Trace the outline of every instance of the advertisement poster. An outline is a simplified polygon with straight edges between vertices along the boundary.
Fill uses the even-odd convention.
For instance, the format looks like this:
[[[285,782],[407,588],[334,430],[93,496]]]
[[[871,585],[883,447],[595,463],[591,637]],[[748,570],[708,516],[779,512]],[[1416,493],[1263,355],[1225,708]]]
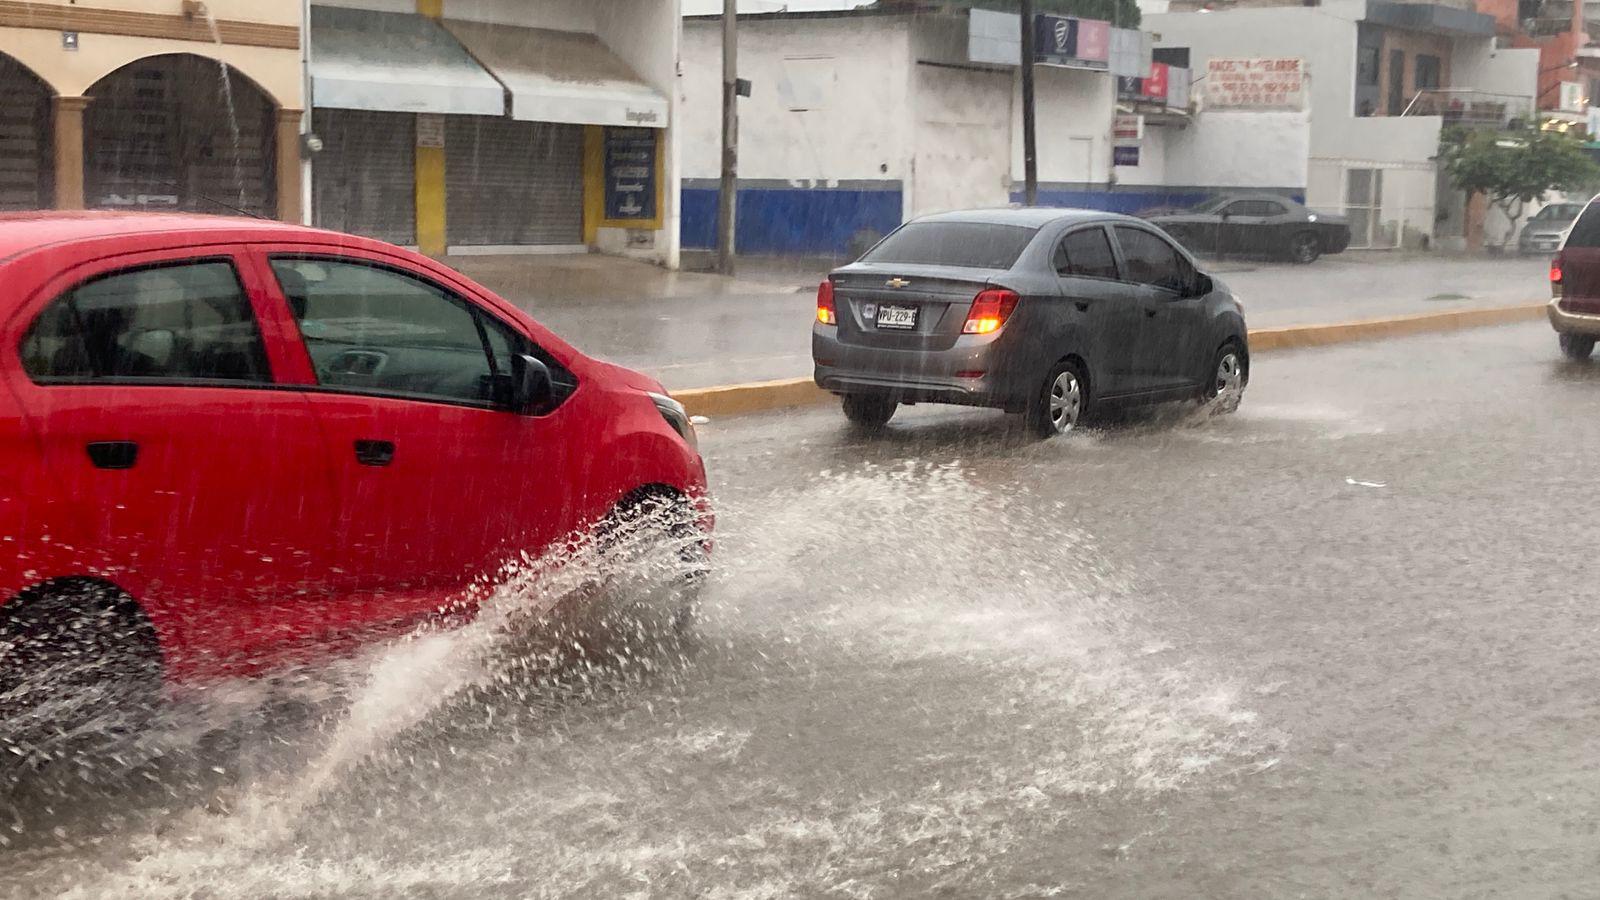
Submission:
[[[657,217],[657,131],[653,129],[607,127],[604,136],[604,189],[605,217],[609,220],[651,221]]]
[[[1206,107],[1216,109],[1298,110],[1304,107],[1305,75],[1303,60],[1296,58],[1213,58],[1208,61],[1205,82]]]

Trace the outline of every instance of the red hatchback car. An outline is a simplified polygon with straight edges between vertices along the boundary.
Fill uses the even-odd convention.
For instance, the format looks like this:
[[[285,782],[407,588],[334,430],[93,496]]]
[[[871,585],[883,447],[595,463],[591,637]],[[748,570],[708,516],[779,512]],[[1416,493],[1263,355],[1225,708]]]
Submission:
[[[0,699],[26,669],[66,652],[108,654],[169,682],[259,670],[349,636],[400,632],[470,594],[472,586],[524,551],[536,552],[608,518],[651,503],[701,510],[707,482],[688,415],[649,377],[584,356],[494,293],[424,257],[377,241],[270,222],[206,216],[91,214],[0,215],[0,543]],[[40,646],[42,635],[57,636],[71,648]]]

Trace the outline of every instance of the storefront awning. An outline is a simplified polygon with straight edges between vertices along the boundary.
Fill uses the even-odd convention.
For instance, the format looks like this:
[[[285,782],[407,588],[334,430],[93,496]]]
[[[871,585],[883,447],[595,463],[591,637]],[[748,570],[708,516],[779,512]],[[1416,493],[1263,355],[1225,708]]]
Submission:
[[[511,114],[514,119],[544,122],[665,128],[668,123],[668,99],[650,86],[592,34],[446,20],[445,27],[511,91]]]
[[[502,116],[505,112],[504,88],[435,21],[419,15],[313,5],[311,12],[311,71],[313,103],[316,107],[384,111]]]

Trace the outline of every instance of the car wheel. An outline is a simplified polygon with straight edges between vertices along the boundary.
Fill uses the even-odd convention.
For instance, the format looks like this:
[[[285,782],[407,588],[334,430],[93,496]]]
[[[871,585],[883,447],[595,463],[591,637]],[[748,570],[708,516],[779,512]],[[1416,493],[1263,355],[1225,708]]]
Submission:
[[[21,758],[37,765],[53,762],[89,762],[114,749],[146,727],[161,707],[162,669],[158,639],[152,625],[129,597],[107,584],[85,580],[69,580],[30,589],[0,610],[0,756]]]
[[[843,412],[850,423],[864,430],[878,430],[884,428],[897,410],[898,402],[885,396],[865,394],[845,394],[842,399]]]
[[[1238,344],[1230,341],[1218,351],[1211,369],[1211,376],[1202,392],[1201,400],[1214,415],[1232,414],[1241,405],[1243,392],[1248,380],[1248,363]]]
[[[1565,333],[1561,333],[1558,338],[1561,351],[1566,358],[1576,361],[1583,361],[1589,359],[1593,351],[1596,341],[1594,337]]]
[[[1322,252],[1321,241],[1314,232],[1299,232],[1291,237],[1288,248],[1288,255],[1295,264],[1308,264],[1317,260]]]
[[[1078,427],[1088,404],[1087,382],[1078,365],[1069,360],[1061,360],[1050,370],[1032,401],[1027,413],[1029,426],[1040,438],[1049,438],[1070,433]]]
[[[590,603],[590,609],[575,614],[573,621],[603,639],[650,639],[662,637],[685,638],[693,630],[698,602],[710,571],[709,541],[692,503],[681,495],[662,490],[642,492],[620,503],[601,525],[597,538],[602,560],[602,582]]]

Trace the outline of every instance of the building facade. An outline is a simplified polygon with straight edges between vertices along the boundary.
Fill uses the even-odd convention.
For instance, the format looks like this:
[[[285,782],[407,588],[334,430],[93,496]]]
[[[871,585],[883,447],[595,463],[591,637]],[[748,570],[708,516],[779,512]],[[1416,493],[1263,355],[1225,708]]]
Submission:
[[[680,18],[676,3],[651,0],[331,0],[310,6],[308,85],[313,108],[311,128],[321,146],[312,163],[311,206],[315,223],[418,247],[425,253],[569,252],[596,249],[677,265],[678,167],[674,135]]]
[[[681,21],[676,0],[332,0],[310,3],[249,0],[0,0],[0,208],[184,210],[269,216],[378,237],[432,254],[601,250],[676,265],[678,250],[677,67]]]
[[[1277,113],[1277,120],[1239,118],[1235,142],[1240,147],[1266,144],[1288,162],[1303,144],[1307,206],[1348,214],[1357,247],[1464,246],[1469,228],[1459,193],[1452,190],[1436,162],[1444,126],[1502,128],[1531,121],[1538,74],[1538,51],[1497,47],[1493,18],[1460,7],[1378,0],[1339,0],[1314,7],[1255,6],[1149,15],[1145,26],[1161,36],[1157,47],[1185,48],[1199,77],[1207,75],[1212,60],[1298,60],[1303,72],[1304,106],[1298,117]],[[1206,107],[1203,93],[1198,120],[1209,127],[1220,113]],[[1232,118],[1263,115],[1267,110],[1229,113]]]
[[[91,0],[37,0],[0,4],[0,208],[185,210],[272,216],[298,221],[303,215],[299,135],[305,106],[302,85],[301,12],[297,4],[266,4],[250,0]]]

